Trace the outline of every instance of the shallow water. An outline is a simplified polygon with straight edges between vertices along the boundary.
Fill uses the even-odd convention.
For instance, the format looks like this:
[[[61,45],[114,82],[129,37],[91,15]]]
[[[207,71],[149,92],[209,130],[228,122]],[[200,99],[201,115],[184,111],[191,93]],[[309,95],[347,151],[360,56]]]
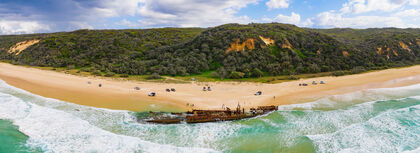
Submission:
[[[12,124],[12,122],[5,120],[0,120],[0,151],[3,152],[26,152],[33,151],[26,147],[25,148],[25,143],[28,138],[27,136],[20,132],[19,133],[18,127]]]
[[[0,81],[0,140],[13,147],[0,147],[0,152],[18,151],[23,152],[173,152],[411,152],[418,152],[420,144],[420,85],[397,88],[389,88],[369,90],[342,95],[333,96],[309,103],[283,106],[279,106],[280,110],[264,116],[240,121],[213,123],[161,125],[137,123],[134,112],[100,109],[72,104],[31,94]]]

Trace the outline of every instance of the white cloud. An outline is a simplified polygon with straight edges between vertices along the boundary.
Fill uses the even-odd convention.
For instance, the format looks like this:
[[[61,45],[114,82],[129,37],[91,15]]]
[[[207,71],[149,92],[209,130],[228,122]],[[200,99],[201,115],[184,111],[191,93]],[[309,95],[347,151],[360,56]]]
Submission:
[[[125,19],[122,20],[118,23],[116,24],[119,25],[130,27],[139,27],[140,25],[140,24],[136,22],[132,22]]]
[[[311,19],[306,19],[306,20],[300,23],[299,26],[306,27],[310,27],[315,24],[314,23]]]
[[[271,0],[267,2],[266,1],[266,5],[269,9],[278,8],[288,8],[290,3],[289,0]]]
[[[419,28],[420,28],[420,9],[407,9],[409,10],[405,10],[398,12],[397,12],[392,16],[397,17],[403,20],[404,20],[405,24],[407,24],[406,27]]]
[[[292,12],[290,16],[288,16],[280,14],[274,18],[274,22],[275,21],[283,23],[295,24],[296,25],[300,23],[300,15],[293,12]]]
[[[415,28],[420,26],[420,21],[417,21],[416,16],[420,16],[420,10],[416,9],[409,9],[405,10],[405,8],[409,8],[412,6],[418,5],[418,0],[349,0],[348,2],[344,3],[342,8],[339,10],[333,10],[320,13],[315,17],[311,20],[316,22],[313,24],[324,28],[338,27],[341,28],[349,27],[354,28],[361,28],[384,27],[391,27],[406,28],[411,27]]]
[[[58,1],[52,0],[45,0],[41,5],[32,5],[39,2],[33,0],[26,1],[14,1],[0,2],[0,20],[13,21],[36,21],[36,23],[49,26],[51,31],[69,31],[81,28],[102,28],[117,27],[122,25],[132,27],[142,27],[142,28],[171,26],[172,27],[206,27],[229,23],[248,23],[253,21],[246,15],[238,16],[237,12],[241,9],[252,3],[256,4],[260,0],[214,0],[210,1],[198,0],[93,0],[89,1],[81,0],[62,0]],[[35,30],[20,30],[29,33],[36,32],[41,28],[31,28]],[[138,20],[137,22],[122,20],[130,15],[130,19]],[[122,22],[114,22],[116,18]]]
[[[386,0],[352,0],[349,2],[344,4],[342,9],[340,10],[344,13],[357,13],[355,14],[367,12],[380,10],[387,11],[392,11],[401,6],[399,5],[393,4],[392,1]]]
[[[147,28],[152,27],[209,27],[229,23],[241,23],[258,22],[245,15],[237,15],[240,10],[252,4],[262,3],[262,0],[212,0],[208,1],[202,0],[92,0],[88,1],[84,0],[45,0],[42,4],[34,5],[40,3],[39,1],[31,0],[25,1],[0,1],[0,34],[5,33],[27,33],[61,31],[68,31],[80,28],[90,28],[135,27]],[[320,13],[312,18],[303,19],[298,13],[292,12],[290,14],[279,14],[275,17],[269,18],[264,18],[259,21],[268,22],[277,22],[288,23],[306,27],[384,27],[388,26],[403,27],[418,27],[420,24],[419,10],[420,0],[347,0],[340,9]],[[291,4],[291,0],[268,0],[264,3],[269,9],[284,8],[288,8]],[[248,12],[254,14],[255,12]]]
[[[94,27],[90,25],[89,24],[88,22],[84,21],[69,21],[69,27],[70,25],[69,30],[76,29],[94,29]]]
[[[245,7],[249,4],[258,2],[255,0],[231,0],[209,1],[181,0],[144,0],[139,9],[138,13],[142,18],[140,22],[143,26],[149,27],[164,26],[198,27],[197,26],[203,27],[214,26],[227,23],[247,23],[252,22],[250,18],[246,16],[236,16],[236,14],[240,9]]]
[[[409,26],[405,25],[403,20],[397,17],[393,17],[373,16],[363,16],[347,17],[343,17],[341,14],[333,12],[322,12],[324,13],[320,13],[317,17],[317,25],[324,27],[333,28],[331,27],[346,28],[348,27],[357,28],[382,27],[397,27],[404,28]]]
[[[7,27],[3,22],[3,30],[12,31],[16,33],[30,33],[41,32],[64,31],[69,31],[82,28],[85,29],[99,28],[97,27],[108,28],[100,25],[107,25],[107,19],[111,18],[115,18],[123,16],[136,16],[141,3],[144,0],[88,0],[90,1],[82,0],[45,0],[41,2],[33,0],[28,0],[26,1],[0,1],[0,20],[9,21],[13,21],[14,26],[10,27],[10,22],[7,23]],[[46,31],[45,24],[50,31]],[[26,25],[30,25],[33,27],[26,27]],[[13,29],[21,29],[19,30],[11,30]],[[32,21],[29,24],[28,21]]]
[[[298,14],[294,12],[292,12],[290,16],[285,15],[281,14],[278,14],[276,17],[272,18],[268,18],[266,17],[261,19],[261,21],[266,22],[274,22],[285,23],[297,25],[297,26],[308,27],[312,26],[314,24],[311,19],[307,19],[303,21],[301,21],[301,16]]]
[[[420,0],[410,0],[409,3],[409,4],[414,6],[419,5],[420,5]]]
[[[131,22],[124,20],[117,24],[133,27],[141,26],[146,27],[179,26],[184,27],[193,27],[198,26],[203,27],[214,26],[227,23],[248,23],[254,21],[247,16],[237,16],[236,13],[241,9],[252,3],[256,3],[260,0],[228,0],[208,1],[186,0],[122,0],[124,1],[104,0],[103,4],[95,9],[104,17],[128,15],[134,16],[139,15],[141,19],[137,22]],[[340,10],[334,11],[323,12],[312,18],[303,20],[299,14],[292,12],[290,16],[280,14],[273,19],[265,18],[261,21],[270,22],[277,22],[288,23],[307,27],[315,25],[326,27],[356,27],[360,28],[369,27],[386,27],[390,26],[399,27],[413,27],[416,23],[417,19],[402,19],[409,16],[414,17],[419,13],[419,9],[403,10],[409,6],[415,6],[420,5],[420,0],[348,0]],[[269,0],[266,4],[269,9],[282,8],[288,8],[290,4],[290,0]],[[382,12],[386,14],[379,15],[370,13],[373,12]]]
[[[0,20],[0,34],[16,34],[33,33],[39,31],[43,31],[51,29],[49,27],[49,26],[41,24],[35,21],[16,21],[4,20]]]
[[[420,17],[420,9],[409,9],[407,10],[401,11],[396,13],[395,16],[406,17]]]
[[[138,8],[139,10],[140,4],[144,1],[142,0],[104,0],[101,2],[94,8],[98,15],[107,17],[111,17],[127,15],[134,16],[136,15]]]
[[[358,14],[368,12],[376,11],[391,12],[400,9],[408,3],[410,5],[417,5],[419,4],[419,0],[351,0],[346,3],[342,5],[344,6],[340,9],[341,13],[351,13]]]

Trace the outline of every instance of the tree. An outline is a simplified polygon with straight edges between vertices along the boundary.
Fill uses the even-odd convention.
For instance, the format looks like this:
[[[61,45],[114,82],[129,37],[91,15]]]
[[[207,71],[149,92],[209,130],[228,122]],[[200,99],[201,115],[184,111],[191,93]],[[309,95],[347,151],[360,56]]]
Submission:
[[[115,75],[116,74],[112,72],[108,72],[103,76],[107,77],[111,77]]]
[[[304,29],[289,25],[274,23],[251,25],[228,24],[206,29],[196,28],[175,28],[130,30],[78,30],[73,32],[27,35],[19,35],[1,36],[0,41],[0,59],[16,64],[74,69],[82,67],[81,71],[89,71],[99,75],[103,72],[111,72],[119,74],[139,75],[156,73],[162,75],[182,75],[199,74],[204,72],[217,70],[218,77],[227,78],[232,72],[245,73],[244,77],[261,77],[265,74],[276,75],[282,75],[306,73],[331,72],[341,70],[347,73],[356,73],[369,70],[418,64],[420,60],[420,46],[417,41],[420,36],[420,29],[367,29],[363,30],[341,29]],[[36,39],[42,40],[35,45],[30,46],[18,55],[10,54],[7,50],[12,46],[23,41]],[[262,36],[272,39],[275,43],[267,45],[257,37]],[[245,49],[229,49],[232,45],[238,48],[245,44]],[[251,39],[256,40],[251,44],[246,42]]]
[[[118,76],[125,78],[129,77],[129,75],[127,74],[121,74]]]
[[[221,76],[216,72],[211,72],[209,75],[210,77],[215,78],[219,78]]]
[[[256,68],[254,70],[253,68],[252,76],[255,77],[262,77],[263,75],[263,73],[260,69]]]
[[[230,78],[235,79],[239,79],[244,77],[244,73],[240,72],[232,71],[230,75],[229,76]]]
[[[155,73],[154,73],[150,76],[149,76],[145,78],[149,80],[154,79],[161,79],[162,78],[159,74]]]
[[[224,67],[221,67],[219,68],[217,73],[218,73],[220,78],[223,79],[227,77],[228,73],[225,69]]]
[[[92,72],[92,74],[98,76],[102,76],[102,73],[98,70],[96,70]]]
[[[310,72],[315,73],[319,73],[320,71],[320,69],[317,64],[311,64],[309,70],[310,68]]]
[[[354,74],[361,73],[366,71],[366,69],[360,66],[356,67],[352,69],[351,68],[351,73]]]

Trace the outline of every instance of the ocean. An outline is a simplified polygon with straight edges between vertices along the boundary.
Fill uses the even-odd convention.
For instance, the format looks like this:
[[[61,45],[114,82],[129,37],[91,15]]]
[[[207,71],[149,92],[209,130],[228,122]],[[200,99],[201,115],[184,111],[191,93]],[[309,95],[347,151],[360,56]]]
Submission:
[[[138,123],[136,117],[144,117],[134,112],[103,109],[77,105],[35,95],[9,85],[0,80],[0,152],[113,152],[256,152],[391,152],[420,152],[420,84],[403,87],[365,90],[347,94],[332,96],[308,103],[280,106],[278,111],[263,116],[239,121],[212,123],[162,125]]]

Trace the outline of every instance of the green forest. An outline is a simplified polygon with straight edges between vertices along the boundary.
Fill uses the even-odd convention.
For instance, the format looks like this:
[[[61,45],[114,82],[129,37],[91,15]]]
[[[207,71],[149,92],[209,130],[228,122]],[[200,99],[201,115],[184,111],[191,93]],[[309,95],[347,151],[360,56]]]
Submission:
[[[227,24],[210,28],[167,28],[145,29],[111,30],[80,30],[69,32],[23,35],[8,35],[0,36],[0,60],[22,65],[76,69],[98,75],[104,74],[111,76],[115,74],[128,75],[150,75],[156,78],[160,75],[183,76],[196,75],[204,73],[216,78],[229,78],[234,79],[285,75],[289,76],[312,73],[331,72],[335,75],[343,75],[347,73],[359,73],[364,71],[406,66],[420,63],[420,29],[401,29],[393,28],[371,29],[316,29],[300,28],[291,24],[269,23],[259,24],[253,23],[248,25],[234,24]],[[8,50],[18,43],[27,40],[41,40],[18,54],[12,53]]]

